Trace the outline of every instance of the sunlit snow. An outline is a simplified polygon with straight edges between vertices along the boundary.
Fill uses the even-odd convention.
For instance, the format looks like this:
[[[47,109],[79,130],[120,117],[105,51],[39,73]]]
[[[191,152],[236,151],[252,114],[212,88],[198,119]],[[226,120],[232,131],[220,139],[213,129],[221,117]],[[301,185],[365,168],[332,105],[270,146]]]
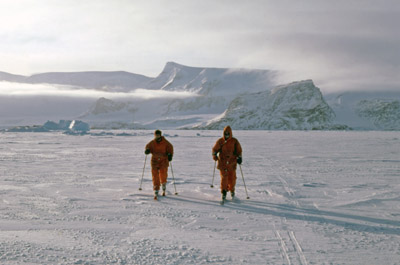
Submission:
[[[256,264],[400,264],[400,132],[233,131],[243,146],[243,174],[250,199],[247,200],[241,175],[238,171],[237,188],[238,201],[229,201],[223,206],[219,205],[218,172],[211,189],[214,162],[211,157],[211,147],[221,135],[221,131],[163,131],[166,137],[175,147],[173,166],[177,196],[170,173],[167,195],[158,201],[153,200],[149,158],[144,171],[143,190],[138,191],[145,161],[144,145],[153,138],[153,131],[116,131],[103,133],[99,131],[97,135],[71,136],[60,133],[1,133],[0,158],[0,264]]]

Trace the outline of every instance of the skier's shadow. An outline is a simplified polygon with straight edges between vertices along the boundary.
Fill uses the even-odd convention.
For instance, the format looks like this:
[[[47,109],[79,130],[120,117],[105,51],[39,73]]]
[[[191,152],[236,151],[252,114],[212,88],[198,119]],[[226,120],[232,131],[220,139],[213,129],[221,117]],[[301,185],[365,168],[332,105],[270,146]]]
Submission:
[[[229,202],[222,206],[226,209],[229,209],[258,214],[275,216],[294,220],[298,220],[323,224],[330,224],[361,232],[367,232],[381,234],[400,235],[400,222],[392,220],[371,217],[344,213],[338,212],[299,207],[294,205],[270,203],[266,202],[251,200],[240,200],[236,202]],[[210,198],[209,200],[202,198],[190,197],[183,195],[177,196],[169,196],[168,198],[172,200],[189,203],[193,203],[208,206],[217,207],[221,207],[215,198]],[[364,222],[364,223],[355,222],[358,220]],[[374,224],[365,224],[366,222],[372,223]]]
[[[176,196],[174,195],[172,196],[168,196],[168,199],[182,202],[200,204],[198,205],[212,206],[216,206],[220,207],[220,204],[216,198],[210,198],[209,200],[201,198],[193,197],[189,197],[184,195],[180,195]]]
[[[224,206],[231,209],[260,214],[282,217],[289,219],[320,223],[326,223],[335,225],[362,232],[369,232],[379,234],[385,234],[400,235],[400,222],[392,220],[376,218],[358,215],[314,209],[297,207],[293,205],[269,203],[260,201],[246,200],[239,204],[231,203]],[[364,224],[367,222],[377,224],[376,226],[372,224]],[[364,222],[364,223],[358,223],[357,220]]]

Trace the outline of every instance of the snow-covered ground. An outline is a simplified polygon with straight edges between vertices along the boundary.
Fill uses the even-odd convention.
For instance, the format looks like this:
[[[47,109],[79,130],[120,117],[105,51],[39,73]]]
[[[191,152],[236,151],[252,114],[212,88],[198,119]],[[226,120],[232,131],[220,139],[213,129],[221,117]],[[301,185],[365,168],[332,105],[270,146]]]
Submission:
[[[239,170],[237,184],[237,201],[229,201],[223,206],[219,205],[220,194],[218,188],[219,176],[216,171],[214,188],[210,187],[212,180],[214,162],[211,158],[211,147],[220,135],[221,131],[165,131],[166,136],[174,146],[176,154],[172,163],[178,195],[174,195],[174,185],[170,173],[167,197],[153,201],[149,159],[146,165],[142,191],[138,191],[145,158],[143,151],[145,144],[152,139],[152,131],[127,131],[126,135],[72,136],[56,133],[1,133],[0,139],[0,264],[7,264],[286,264],[400,264],[400,132],[272,131],[234,131],[244,150],[242,167],[250,200],[246,199],[244,185]]]

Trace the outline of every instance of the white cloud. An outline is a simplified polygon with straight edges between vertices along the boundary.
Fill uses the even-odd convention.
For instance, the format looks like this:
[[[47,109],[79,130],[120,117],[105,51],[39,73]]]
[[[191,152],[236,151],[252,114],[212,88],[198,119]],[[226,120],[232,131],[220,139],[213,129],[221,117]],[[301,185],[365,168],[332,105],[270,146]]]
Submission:
[[[400,63],[400,36],[397,28],[400,23],[400,2],[396,0],[342,0],[334,1],[304,0],[294,1],[254,0],[250,1],[234,0],[194,0],[190,1],[176,0],[124,0],[106,1],[90,0],[86,1],[72,0],[60,1],[2,0],[0,7],[0,71],[26,75],[39,72],[64,71],[123,70],[155,77],[159,74],[167,60],[193,66],[271,69],[283,71],[282,81],[291,81],[311,78],[318,84],[329,84],[328,90],[343,89],[343,80],[348,80],[351,86],[364,87],[373,82],[381,83],[381,87],[400,87],[400,77],[397,73]]]
[[[183,98],[196,96],[195,94],[188,92],[162,91],[158,90],[136,89],[130,92],[112,92],[93,90],[68,86],[44,84],[26,84],[6,82],[0,82],[0,96],[17,97],[37,97],[41,96],[62,97],[89,98],[94,98],[94,99],[103,97],[111,99],[143,99],[166,98]]]

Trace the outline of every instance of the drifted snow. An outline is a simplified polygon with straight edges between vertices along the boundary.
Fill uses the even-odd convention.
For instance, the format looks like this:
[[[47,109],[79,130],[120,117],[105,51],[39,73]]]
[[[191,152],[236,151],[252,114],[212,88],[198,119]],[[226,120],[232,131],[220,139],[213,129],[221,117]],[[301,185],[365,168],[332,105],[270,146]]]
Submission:
[[[221,135],[221,131],[163,131],[175,148],[173,166],[176,188],[179,195],[174,195],[174,187],[170,171],[167,197],[155,202],[152,197],[149,160],[146,165],[142,191],[138,191],[144,163],[143,147],[153,136],[153,131],[137,131],[129,136],[71,136],[58,133],[2,133],[0,148],[0,263],[7,264],[272,264],[400,264],[400,182],[400,132],[352,132],[234,131],[244,150],[242,167],[250,199],[247,200],[241,176],[238,170],[237,191],[238,201],[219,206],[218,174],[215,178],[215,188],[210,188],[214,163],[210,154],[212,146]]]

